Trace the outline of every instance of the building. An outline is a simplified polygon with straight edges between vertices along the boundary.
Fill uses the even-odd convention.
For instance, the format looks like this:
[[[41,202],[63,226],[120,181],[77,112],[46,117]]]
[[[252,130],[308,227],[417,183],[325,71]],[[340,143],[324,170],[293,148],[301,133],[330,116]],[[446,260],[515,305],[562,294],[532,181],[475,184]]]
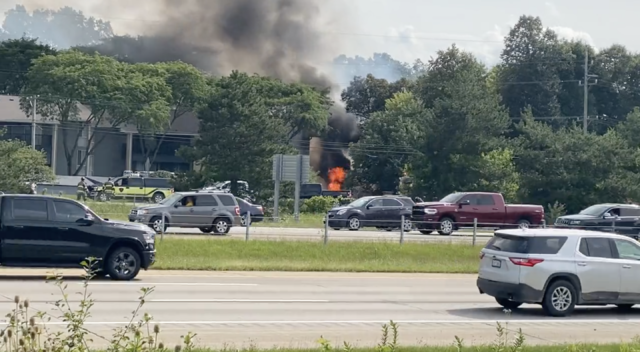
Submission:
[[[119,176],[126,170],[144,171],[148,156],[153,155],[154,145],[160,138],[143,138],[134,126],[127,125],[114,128],[105,122],[96,127],[83,127],[90,115],[89,109],[81,105],[78,122],[70,122],[63,124],[51,119],[46,119],[39,115],[35,115],[36,129],[36,149],[45,151],[49,164],[57,175],[108,176]],[[174,123],[158,148],[154,161],[147,170],[161,170],[174,171],[189,170],[192,166],[176,155],[176,151],[182,146],[189,145],[198,132],[199,122],[195,114],[184,114]],[[6,129],[2,139],[19,139],[31,144],[33,118],[20,109],[20,96],[0,96],[0,128]],[[93,153],[87,156],[89,149],[93,149]]]

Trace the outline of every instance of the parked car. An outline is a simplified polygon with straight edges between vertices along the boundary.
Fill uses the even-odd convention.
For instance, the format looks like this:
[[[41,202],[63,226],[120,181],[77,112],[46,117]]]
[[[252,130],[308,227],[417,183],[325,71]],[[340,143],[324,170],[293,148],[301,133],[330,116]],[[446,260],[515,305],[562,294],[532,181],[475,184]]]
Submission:
[[[473,225],[475,218],[479,227],[490,228],[501,228],[514,226],[527,228],[531,225],[540,225],[544,223],[544,207],[540,205],[505,204],[503,196],[499,193],[481,192],[457,192],[448,195],[437,202],[424,202],[414,206],[411,219],[418,230],[424,234],[430,234],[436,229],[440,235],[450,235],[461,227]]]
[[[629,236],[638,239],[640,236],[640,206],[633,204],[599,204],[593,205],[581,211],[577,214],[562,216],[555,220],[555,226],[560,227],[566,227],[589,230],[612,232]]]
[[[339,198],[337,197],[349,198],[352,196],[351,191],[341,190],[342,191],[337,191],[323,190],[322,185],[318,183],[310,183],[306,184],[302,184],[300,188],[300,199],[308,199],[317,196],[325,196]]]
[[[161,178],[127,177],[120,177],[113,180],[115,186],[113,198],[138,199],[149,199],[155,203],[159,203],[174,193],[174,189],[169,180],[171,179]],[[104,186],[92,187],[89,191],[89,197],[103,201],[107,201],[107,194],[104,193]]]
[[[356,231],[363,227],[376,227],[380,229],[399,228],[403,225],[404,230],[408,232],[412,230],[411,215],[412,208],[415,204],[409,197],[391,195],[387,196],[373,196],[360,198],[345,206],[334,207],[328,212],[324,221],[328,221],[328,226],[336,230],[343,228],[347,228],[352,231]],[[402,216],[406,217],[404,223],[401,223]]]
[[[146,226],[102,219],[86,206],[76,201],[58,197],[31,195],[1,195],[0,200],[2,211],[0,217],[0,265],[12,267],[80,268],[82,262],[91,257],[101,259],[93,269],[98,271],[97,275],[108,276],[114,280],[130,280],[136,277],[141,269],[148,269],[155,261],[155,233]]]
[[[478,292],[494,297],[499,305],[511,310],[519,308],[523,303],[540,304],[547,315],[558,317],[570,316],[576,305],[615,305],[621,310],[628,310],[634,305],[640,303],[640,283],[637,278],[640,272],[640,245],[635,241],[625,236],[601,232],[570,229],[517,229],[513,230],[499,230],[480,253],[481,258],[477,282]]]
[[[158,233],[166,231],[168,227],[193,228],[198,228],[204,233],[227,234],[232,226],[239,225],[240,209],[235,197],[231,193],[221,192],[196,192],[179,192],[155,205],[139,207],[132,209],[128,217],[130,222],[137,222],[146,224]]]
[[[262,206],[253,204],[247,200],[237,197],[236,196],[236,200],[240,208],[240,220],[241,226],[247,226],[247,214],[250,214],[250,223],[259,222],[263,221],[264,217],[264,209]]]

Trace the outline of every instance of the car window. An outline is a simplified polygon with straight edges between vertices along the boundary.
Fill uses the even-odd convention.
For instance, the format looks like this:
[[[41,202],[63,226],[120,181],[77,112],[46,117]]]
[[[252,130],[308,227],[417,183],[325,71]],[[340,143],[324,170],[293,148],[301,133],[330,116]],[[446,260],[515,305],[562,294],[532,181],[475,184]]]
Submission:
[[[86,217],[86,210],[82,207],[76,204],[71,203],[67,202],[58,201],[54,201],[55,217],[55,221],[70,222],[75,222]]]
[[[236,197],[236,202],[237,200],[238,205],[243,206],[248,206],[249,204],[248,202],[243,199]]]
[[[404,198],[398,198],[398,200],[404,204],[406,206],[414,206],[415,204],[415,202],[410,198],[402,197]]]
[[[211,195],[200,195],[195,197],[195,206],[217,206],[218,204],[215,198]]]
[[[492,205],[490,206],[495,205],[495,204],[493,196],[489,195],[478,195],[477,202],[479,203],[476,205],[483,205],[487,206]]]
[[[584,238],[581,240],[586,242],[587,251],[586,255],[590,257],[601,258],[613,258],[613,252],[608,238]]]
[[[169,179],[155,178],[148,178],[144,180],[146,189],[147,188],[171,188],[171,186],[168,180]]]
[[[383,200],[379,198],[377,199],[375,199],[368,204],[369,207],[382,207],[383,205]]]
[[[640,260],[640,247],[629,241],[617,239],[614,240],[620,258],[623,259],[636,260]]]
[[[461,199],[461,202],[464,202],[469,201],[469,205],[478,205],[479,196],[477,195],[467,195]]]
[[[640,217],[640,208],[623,208],[619,210],[622,217]]]
[[[496,233],[489,241],[486,245],[485,248],[498,251],[525,254],[557,254],[566,242],[568,237],[564,236],[546,236],[536,237],[510,236]]]
[[[14,219],[29,220],[48,220],[47,200],[27,199],[13,199],[13,215]]]
[[[128,178],[125,178],[121,179],[117,181],[116,181],[115,185],[118,186],[124,186],[124,187],[128,186]]]
[[[233,197],[229,195],[217,195],[218,198],[220,202],[224,206],[236,206],[236,204]]]
[[[128,181],[128,186],[131,187],[143,187],[143,180],[140,178],[129,178]]]
[[[382,205],[385,207],[398,207],[403,206],[401,205],[403,204],[398,201],[399,200],[386,198],[382,200]]]

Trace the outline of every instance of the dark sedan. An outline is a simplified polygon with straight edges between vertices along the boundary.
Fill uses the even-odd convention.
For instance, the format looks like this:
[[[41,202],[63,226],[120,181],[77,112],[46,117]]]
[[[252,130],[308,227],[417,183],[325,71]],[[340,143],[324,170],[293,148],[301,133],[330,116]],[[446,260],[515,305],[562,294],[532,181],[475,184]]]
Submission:
[[[263,221],[264,217],[264,208],[259,205],[253,204],[242,198],[236,197],[236,199],[240,209],[241,226],[247,226],[247,214],[250,214],[251,223]]]
[[[632,204],[598,204],[589,207],[583,210],[579,214],[560,216],[555,222],[555,227],[567,227],[580,229],[613,232],[618,234],[625,235],[638,239],[640,232],[640,206]]]
[[[405,231],[411,231],[412,228],[411,217],[412,208],[415,204],[411,198],[402,196],[372,196],[358,199],[347,205],[333,208],[327,214],[328,226],[337,230],[343,228],[347,228],[352,231],[356,231],[363,227],[375,227],[381,229],[400,228],[403,215],[405,220],[402,225]]]

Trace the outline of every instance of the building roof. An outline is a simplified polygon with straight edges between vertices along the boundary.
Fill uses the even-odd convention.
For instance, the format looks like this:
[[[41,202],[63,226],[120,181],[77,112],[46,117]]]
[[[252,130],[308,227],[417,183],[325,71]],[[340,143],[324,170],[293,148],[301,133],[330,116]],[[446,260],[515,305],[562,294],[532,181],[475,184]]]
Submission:
[[[27,116],[25,112],[20,109],[20,96],[10,96],[0,95],[0,123],[32,123],[33,116]],[[175,121],[168,132],[169,134],[194,135],[198,135],[199,125],[199,121],[196,115],[192,113],[186,113]],[[55,125],[60,123],[57,120],[43,117],[36,113],[36,122],[40,124],[48,124]],[[80,104],[80,112],[79,121],[86,121],[90,116],[90,111],[88,107]],[[136,133],[138,132],[135,126],[127,125],[120,126],[120,131],[124,133]],[[111,128],[110,124],[105,121],[100,123],[99,127],[106,128]]]

